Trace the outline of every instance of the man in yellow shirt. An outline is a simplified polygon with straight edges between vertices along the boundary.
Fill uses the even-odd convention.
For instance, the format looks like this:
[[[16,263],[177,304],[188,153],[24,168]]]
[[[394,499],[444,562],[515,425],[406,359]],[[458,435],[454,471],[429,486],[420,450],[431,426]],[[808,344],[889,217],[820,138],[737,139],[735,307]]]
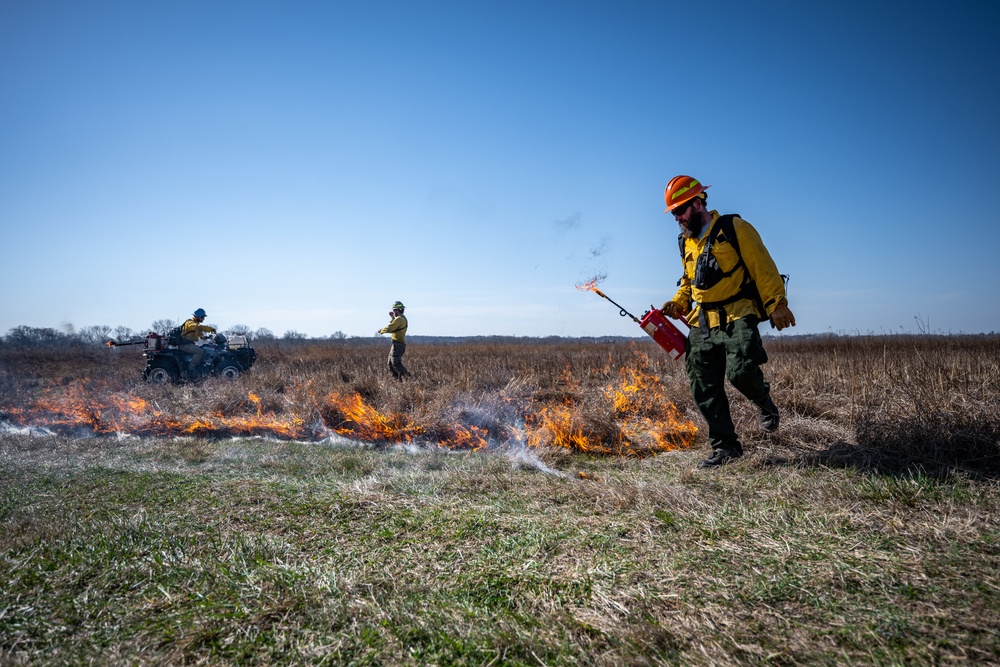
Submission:
[[[399,301],[395,301],[389,314],[392,319],[389,325],[380,329],[377,334],[390,334],[392,341],[388,359],[388,367],[393,376],[399,380],[409,374],[401,361],[406,348],[405,338],[408,322],[404,314],[405,306]]]
[[[663,304],[662,313],[675,319],[685,315],[691,326],[685,362],[694,399],[709,428],[708,436],[714,452],[699,467],[716,467],[743,455],[743,448],[736,435],[725,390],[725,379],[758,406],[761,426],[770,433],[778,429],[780,414],[770,395],[770,387],[760,367],[768,361],[758,330],[758,323],[768,319],[778,331],[796,324],[788,305],[783,279],[755,228],[737,215],[720,216],[719,212],[707,208],[707,188],[694,178],[682,175],[671,180],[665,189],[666,211],[673,215],[680,228],[679,243],[684,271],[673,299]]]
[[[181,343],[178,347],[181,351],[192,355],[187,371],[190,376],[202,362],[205,354],[201,346],[195,343],[202,338],[204,333],[215,333],[216,329],[210,326],[202,324],[206,317],[206,311],[199,307],[189,319],[184,322],[181,329]]]

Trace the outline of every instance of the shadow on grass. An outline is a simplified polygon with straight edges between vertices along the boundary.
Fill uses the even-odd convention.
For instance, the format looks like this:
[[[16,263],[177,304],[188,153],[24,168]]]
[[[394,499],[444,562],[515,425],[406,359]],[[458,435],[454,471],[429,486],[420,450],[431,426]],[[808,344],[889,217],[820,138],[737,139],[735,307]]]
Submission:
[[[1000,421],[986,420],[973,424],[949,424],[947,418],[937,417],[912,421],[861,419],[855,427],[856,444],[840,440],[836,441],[822,449],[786,456],[773,456],[764,460],[763,465],[792,465],[810,467],[821,466],[857,469],[864,472],[891,476],[908,475],[916,473],[944,479],[956,473],[980,479],[1000,479]]]

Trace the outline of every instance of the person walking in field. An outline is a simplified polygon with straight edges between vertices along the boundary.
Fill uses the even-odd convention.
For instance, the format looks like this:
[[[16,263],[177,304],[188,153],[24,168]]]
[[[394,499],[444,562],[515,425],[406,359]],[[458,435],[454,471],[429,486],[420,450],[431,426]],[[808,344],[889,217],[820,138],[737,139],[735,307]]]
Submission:
[[[678,240],[683,269],[676,294],[662,306],[663,315],[677,319],[684,315],[690,325],[685,362],[694,401],[708,424],[712,455],[698,465],[703,468],[719,466],[743,455],[743,448],[736,433],[725,388],[726,379],[758,407],[760,424],[767,433],[778,429],[780,416],[761,368],[768,360],[758,329],[759,322],[768,319],[778,331],[795,325],[794,314],[788,309],[784,280],[754,227],[737,215],[723,215],[707,208],[707,186],[690,176],[680,175],[670,180],[665,190],[666,211],[672,214],[680,229]]]
[[[190,376],[203,361],[205,354],[204,349],[196,344],[206,333],[215,333],[216,329],[210,326],[202,324],[207,315],[205,309],[197,308],[189,319],[184,322],[181,328],[181,343],[178,347],[181,351],[192,355],[187,371]]]
[[[388,369],[396,379],[400,380],[409,374],[401,361],[406,349],[405,336],[408,325],[408,322],[404,314],[405,308],[403,302],[397,301],[392,304],[392,309],[389,314],[392,319],[388,325],[379,330],[377,334],[391,334],[391,345],[388,360]]]

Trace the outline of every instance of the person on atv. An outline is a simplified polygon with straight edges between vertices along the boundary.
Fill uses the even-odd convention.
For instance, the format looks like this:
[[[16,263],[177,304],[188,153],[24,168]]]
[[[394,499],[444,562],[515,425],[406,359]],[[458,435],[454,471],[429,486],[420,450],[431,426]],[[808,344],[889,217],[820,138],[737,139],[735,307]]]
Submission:
[[[202,324],[206,317],[206,310],[199,308],[193,312],[193,316],[184,322],[181,329],[181,343],[178,347],[183,352],[192,355],[187,371],[188,376],[193,376],[203,360],[205,353],[204,349],[196,344],[205,333],[216,333],[216,328]]]

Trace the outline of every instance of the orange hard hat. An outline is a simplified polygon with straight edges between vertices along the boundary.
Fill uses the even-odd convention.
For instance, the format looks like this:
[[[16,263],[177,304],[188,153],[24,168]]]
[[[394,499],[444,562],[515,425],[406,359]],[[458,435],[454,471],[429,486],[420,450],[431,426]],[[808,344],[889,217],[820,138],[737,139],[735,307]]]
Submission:
[[[669,212],[702,193],[710,187],[709,185],[702,185],[698,180],[686,175],[678,175],[670,180],[665,189],[665,194],[666,212]]]

